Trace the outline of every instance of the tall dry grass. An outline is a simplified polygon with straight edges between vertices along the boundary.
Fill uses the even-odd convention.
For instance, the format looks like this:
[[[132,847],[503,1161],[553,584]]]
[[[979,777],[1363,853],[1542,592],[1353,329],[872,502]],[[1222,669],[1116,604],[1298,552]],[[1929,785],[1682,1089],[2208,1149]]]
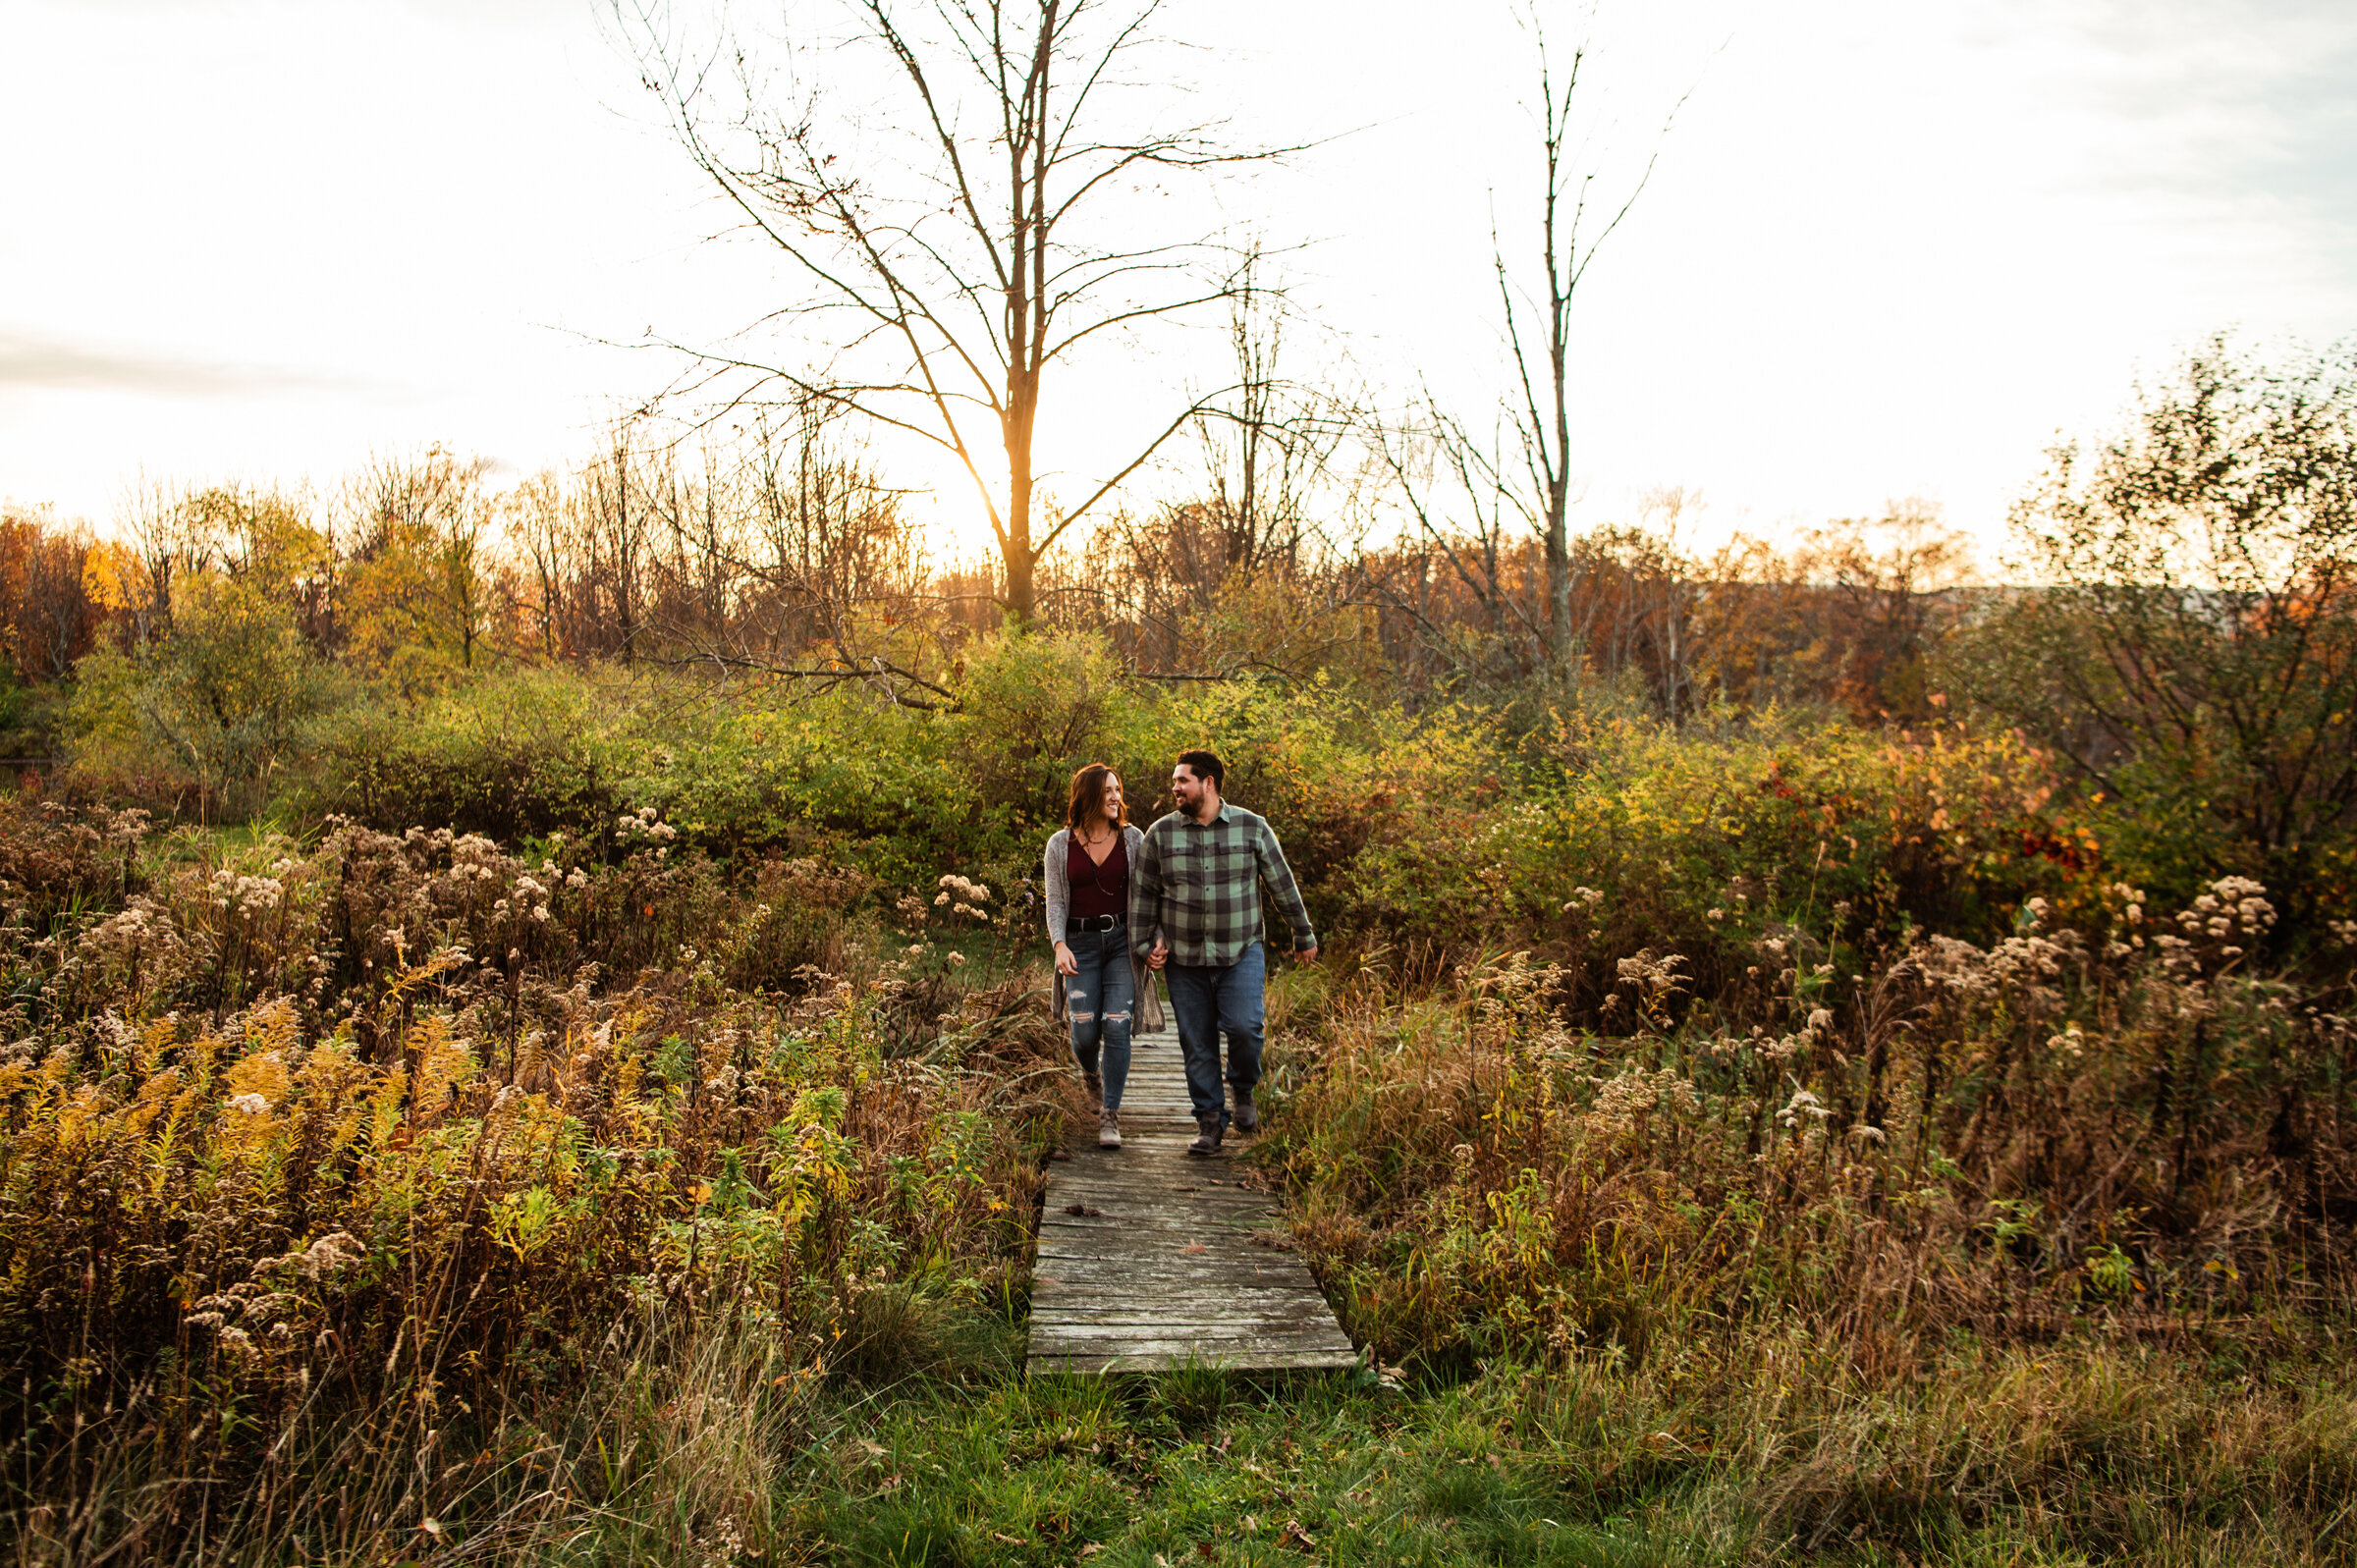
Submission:
[[[658,1558],[769,1537],[785,1469],[825,1380],[941,1364],[946,1323],[1013,1295],[1044,1131],[1062,1111],[1043,1041],[1005,990],[970,994],[897,957],[845,910],[864,880],[816,863],[775,861],[735,883],[699,857],[677,857],[653,813],[632,814],[612,843],[523,858],[448,831],[385,835],[342,824],[314,844],[182,836],[144,843],[138,821],[0,802],[0,864],[17,897],[0,940],[12,975],[0,1070],[0,1354],[14,1371],[0,1524],[23,1563],[526,1556],[574,1539]]]
[[[1892,1541],[2052,1513],[2069,1541],[2106,1541],[2108,1493],[2178,1525],[2248,1506],[2317,1530],[2357,1491],[2357,1387],[2348,1357],[2357,1255],[2357,1048],[2344,974],[2296,982],[2244,967],[2273,914],[2262,888],[2227,878],[2185,910],[2160,916],[2122,887],[2094,930],[2048,929],[2033,905],[2019,935],[1986,948],[1937,937],[1854,974],[1789,925],[1759,939],[1749,983],[1693,999],[1676,954],[1624,959],[1611,1003],[1626,1034],[1571,1032],[1555,1003],[1562,976],[1518,954],[1470,965],[1446,985],[1403,993],[1375,961],[1320,985],[1304,976],[1287,1009],[1304,1041],[1283,1067],[1282,1160],[1304,1251],[1357,1339],[1411,1367],[1531,1366],[1527,1428],[1562,1449],[1566,1485],[1636,1498],[1685,1477],[1729,1487],[1746,1517],[1780,1519],[1821,1544],[1854,1529]]]

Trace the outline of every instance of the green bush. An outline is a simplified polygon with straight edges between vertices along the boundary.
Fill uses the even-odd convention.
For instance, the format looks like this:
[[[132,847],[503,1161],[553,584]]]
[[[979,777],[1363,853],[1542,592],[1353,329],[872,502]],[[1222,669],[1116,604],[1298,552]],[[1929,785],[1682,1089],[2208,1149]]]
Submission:
[[[562,830],[576,833],[602,830],[622,809],[625,780],[647,769],[654,743],[644,715],[657,693],[607,672],[519,671],[456,684],[411,705],[372,695],[326,714],[309,731],[307,765],[284,797],[299,816],[315,818],[336,812],[387,832],[419,825],[447,827],[510,841]]]
[[[194,812],[205,820],[243,820],[263,806],[287,762],[299,755],[303,730],[318,716],[332,711],[349,688],[345,676],[304,642],[291,608],[246,583],[208,584],[180,609],[173,637],[137,658],[107,648],[82,659],[61,728],[69,782],[87,794]]]

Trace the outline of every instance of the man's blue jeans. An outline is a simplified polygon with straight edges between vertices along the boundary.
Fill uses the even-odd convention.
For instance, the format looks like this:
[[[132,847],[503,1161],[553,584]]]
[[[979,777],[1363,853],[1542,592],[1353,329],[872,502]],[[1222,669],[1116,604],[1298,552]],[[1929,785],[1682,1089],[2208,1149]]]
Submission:
[[[1220,1036],[1227,1035],[1227,1082],[1239,1090],[1250,1090],[1260,1078],[1264,1029],[1265,947],[1253,941],[1234,964],[1223,967],[1169,963],[1165,970],[1194,1115],[1198,1122],[1217,1117],[1224,1130],[1230,1119],[1222,1090]]]

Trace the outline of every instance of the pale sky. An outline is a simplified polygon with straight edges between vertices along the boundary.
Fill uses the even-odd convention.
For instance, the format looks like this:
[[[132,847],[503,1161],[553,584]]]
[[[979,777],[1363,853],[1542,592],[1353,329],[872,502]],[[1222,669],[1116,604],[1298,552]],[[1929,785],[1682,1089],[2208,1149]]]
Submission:
[[[1582,523],[1617,520],[1653,487],[1699,490],[1714,524],[1773,533],[1920,495],[1991,534],[2057,433],[2097,433],[2188,344],[2218,329],[2322,344],[2357,331],[2357,6],[2302,0],[1625,0],[1604,6],[1590,70],[1608,184],[1659,148],[1654,184],[1590,274],[1574,318]],[[598,0],[0,0],[0,495],[104,522],[136,478],[328,484],[371,456],[441,443],[522,473],[588,456],[605,419],[670,380],[669,360],[591,340],[708,339],[785,302],[784,272],[752,243],[707,239],[728,225],[663,129]],[[1504,386],[1489,237],[1496,212],[1512,257],[1536,179],[1529,49],[1503,3],[1175,0],[1166,14],[1198,100],[1231,117],[1237,141],[1337,139],[1216,195],[1223,232],[1293,245],[1290,372],[1404,393],[1425,382],[1477,424]],[[1071,495],[1218,367],[1216,331],[1144,338],[1046,395],[1042,448]],[[951,526],[973,527],[973,506],[948,474],[900,459]],[[1581,31],[1569,7],[1549,14],[1559,46]],[[1688,87],[1692,96],[1665,138],[1659,121]],[[740,24],[778,14],[739,0]]]

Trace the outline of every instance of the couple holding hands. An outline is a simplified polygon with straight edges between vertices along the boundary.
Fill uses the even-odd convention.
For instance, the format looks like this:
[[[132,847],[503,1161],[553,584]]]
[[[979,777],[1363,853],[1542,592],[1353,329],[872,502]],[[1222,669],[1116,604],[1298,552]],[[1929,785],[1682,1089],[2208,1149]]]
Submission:
[[[1099,1108],[1099,1146],[1120,1148],[1119,1110],[1129,1063],[1132,1020],[1158,1030],[1164,1022],[1150,975],[1159,970],[1167,979],[1198,1135],[1187,1152],[1200,1157],[1216,1154],[1229,1124],[1247,1134],[1259,1126],[1254,1100],[1263,1041],[1265,962],[1258,880],[1266,876],[1303,961],[1314,961],[1319,950],[1303,901],[1273,830],[1264,819],[1222,798],[1223,762],[1209,750],[1181,752],[1172,775],[1173,811],[1143,831],[1127,822],[1121,779],[1103,763],[1084,766],[1071,781],[1067,824],[1047,843],[1043,869],[1048,932],[1056,954],[1059,1013],[1069,1011],[1072,1049]],[[1225,1098],[1221,1092],[1221,1035],[1228,1044]]]

